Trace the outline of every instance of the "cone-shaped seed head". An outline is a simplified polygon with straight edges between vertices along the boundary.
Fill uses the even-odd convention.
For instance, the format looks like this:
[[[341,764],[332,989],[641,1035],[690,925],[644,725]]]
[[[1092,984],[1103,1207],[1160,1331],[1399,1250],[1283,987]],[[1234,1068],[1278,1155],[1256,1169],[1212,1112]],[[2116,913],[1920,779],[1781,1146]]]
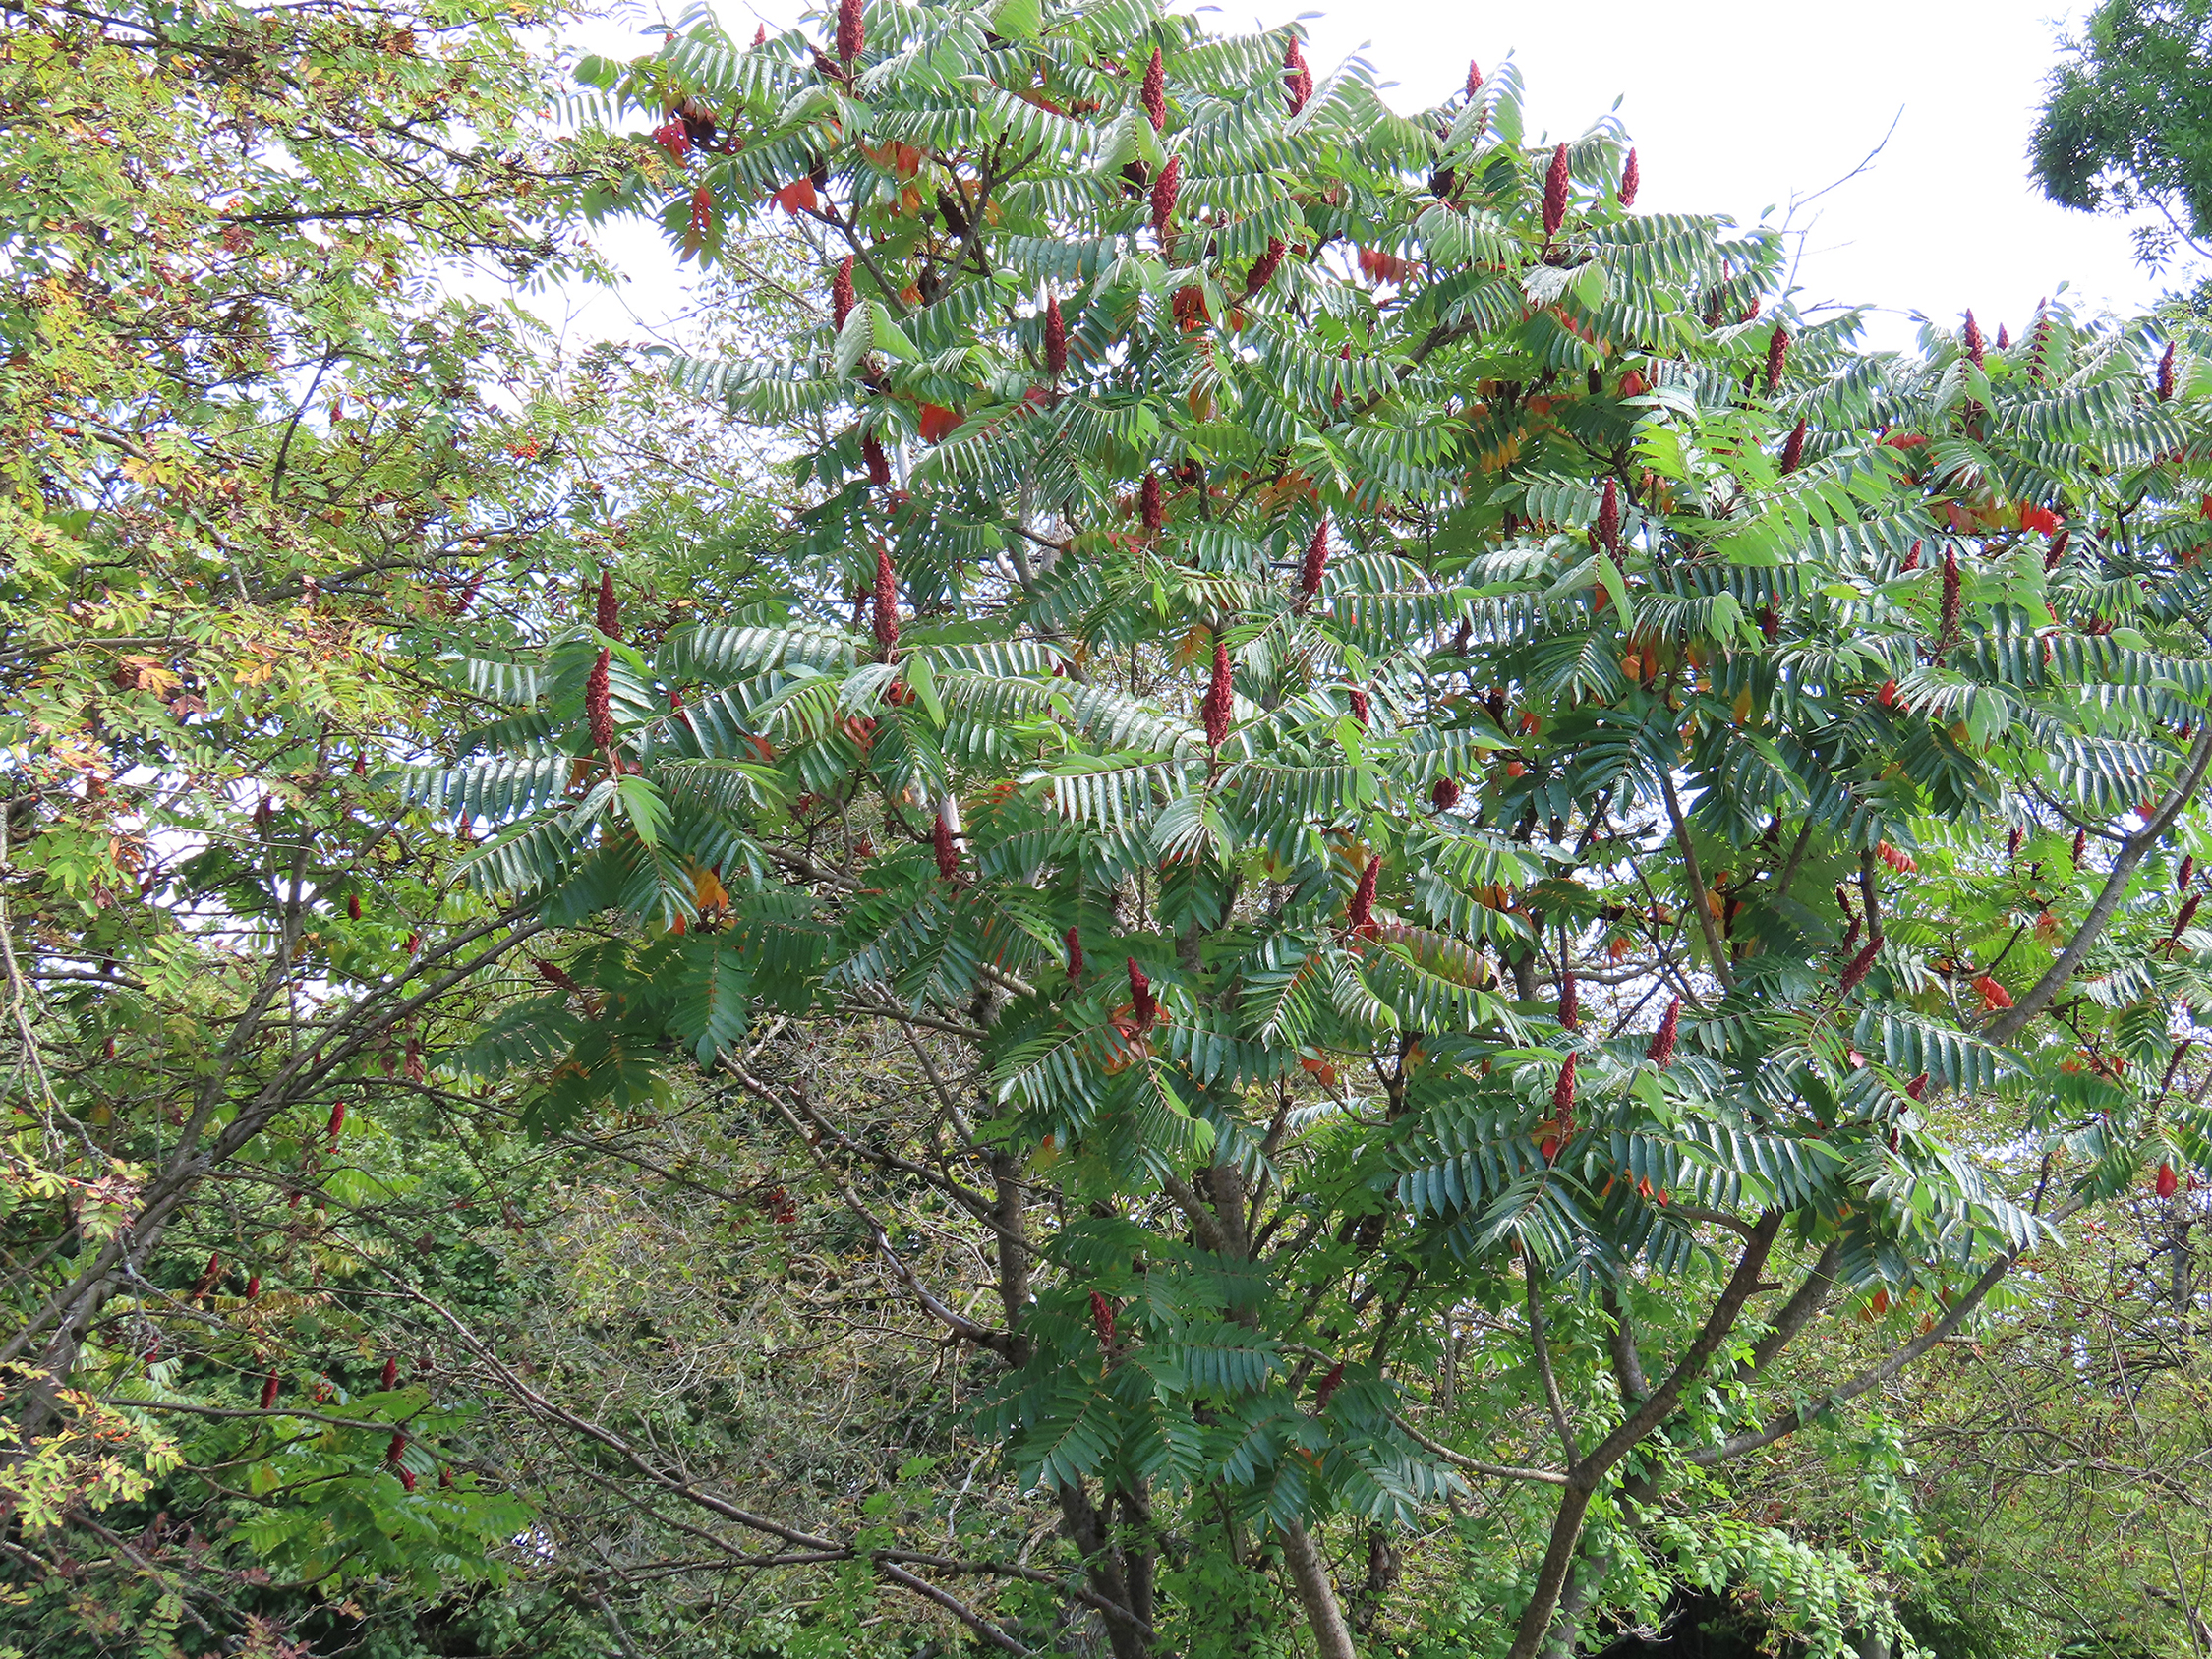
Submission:
[[[886,656],[896,647],[899,635],[899,621],[896,573],[887,549],[879,544],[877,551],[873,615],[874,635]]]
[[[1567,145],[1563,143],[1556,146],[1546,174],[1543,211],[1544,231],[1547,237],[1557,234],[1563,223],[1569,200],[1571,182]]]
[[[603,647],[587,679],[586,708],[590,730],[590,742],[595,749],[606,750],[612,747],[615,735],[611,707],[610,682],[611,649]]]
[[[612,639],[621,639],[618,602],[612,583],[611,571],[603,569],[600,575],[595,607],[595,622],[599,632]]]
[[[1150,194],[1151,224],[1156,236],[1164,243],[1171,236],[1180,179],[1180,156],[1170,155],[1153,185]]]
[[[1055,383],[1066,376],[1068,362],[1066,327],[1057,296],[1048,299],[1044,324],[1044,345],[1047,369]]]
[[[1300,594],[1303,601],[1310,601],[1319,594],[1328,558],[1328,520],[1324,514],[1307,547],[1301,569]]]
[[[1219,750],[1228,735],[1232,709],[1232,663],[1227,644],[1217,635],[1214,642],[1211,677],[1204,708],[1204,722],[1207,745],[1212,750]]]
[[[935,858],[941,877],[952,880],[959,872],[959,852],[950,825],[941,810],[934,820],[932,836]]]

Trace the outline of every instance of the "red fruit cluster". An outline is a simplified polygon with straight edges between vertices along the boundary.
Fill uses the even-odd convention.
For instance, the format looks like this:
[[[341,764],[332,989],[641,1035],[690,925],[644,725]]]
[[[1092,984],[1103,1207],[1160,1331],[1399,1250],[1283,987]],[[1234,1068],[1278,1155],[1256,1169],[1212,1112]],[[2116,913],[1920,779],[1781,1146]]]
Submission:
[[[2176,344],[2170,341],[2167,345],[2160,361],[2156,385],[2158,400],[2162,402],[2172,401],[2176,388]]]
[[[1943,571],[1939,638],[1940,642],[1948,643],[1955,639],[1959,622],[1961,586],[1955,548],[1947,546]]]
[[[1616,199],[1620,207],[1625,210],[1633,207],[1640,188],[1640,169],[1637,151],[1632,147],[1625,162],[1616,193]]]
[[[1299,40],[1294,36],[1288,44],[1284,59],[1285,82],[1290,113],[1294,116],[1300,113],[1311,97],[1314,83],[1302,51]]]
[[[1152,186],[1150,194],[1150,219],[1154,233],[1164,247],[1171,240],[1174,214],[1180,187],[1180,156],[1171,154]]]
[[[618,602],[612,583],[611,570],[603,569],[600,574],[595,605],[595,624],[599,632],[608,638],[619,640],[621,636]]]
[[[1471,60],[1465,84],[1465,96],[1472,101],[1479,93],[1484,84],[1484,78],[1477,62]]]
[[[347,912],[349,920],[360,921],[362,914],[361,902],[358,895],[349,894],[347,900]]]
[[[873,616],[873,632],[881,650],[882,658],[888,662],[899,639],[900,626],[898,609],[896,573],[887,548],[879,543],[876,553]]]
[[[935,858],[941,877],[949,881],[959,876],[960,856],[951,826],[941,809],[934,820],[932,835]]]
[[[1765,368],[1765,390],[1770,396],[1778,390],[1785,371],[1790,338],[1785,328],[1778,323],[1770,339]]]
[[[1802,463],[1804,448],[1808,430],[1808,420],[1801,417],[1785,441],[1780,459],[1779,472],[1783,477],[1794,473]]]
[[[1316,1413],[1325,1411],[1331,1399],[1342,1383],[1346,1367],[1343,1361],[1339,1361],[1326,1373],[1316,1389],[1313,1407]]]
[[[839,59],[847,70],[864,49],[865,39],[861,0],[840,0],[836,29],[836,46]]]
[[[571,995],[580,995],[583,988],[558,964],[543,959],[536,959],[536,966],[542,978],[556,989]],[[336,1124],[342,1120],[342,1107],[333,1113],[333,1133]]]
[[[1432,783],[1430,794],[1431,803],[1438,812],[1449,812],[1457,805],[1461,797],[1461,787],[1456,780],[1448,776],[1440,776]]]
[[[262,1410],[269,1410],[277,1401],[281,1387],[279,1372],[272,1367],[264,1379],[261,1395],[260,1405]]]
[[[1249,296],[1265,288],[1275,274],[1286,252],[1285,246],[1280,239],[1271,237],[1264,252],[1248,271],[1244,292]]]
[[[1139,517],[1142,527],[1147,533],[1156,535],[1164,527],[1164,501],[1161,484],[1156,474],[1147,472],[1140,483],[1139,493]]]
[[[1164,66],[1161,52],[1156,47],[1152,53],[1142,80],[1139,102],[1156,133],[1164,131],[1166,119],[1166,109],[1164,97]]]
[[[1567,144],[1563,143],[1556,146],[1546,174],[1543,208],[1543,226],[1547,238],[1557,234],[1564,222],[1571,185]]]
[[[1350,712],[1361,726],[1365,728],[1370,725],[1370,707],[1368,695],[1364,689],[1354,686],[1349,691]]]
[[[1671,999],[1668,1007],[1648,1048],[1647,1058],[1662,1069],[1669,1063],[1676,1045],[1681,1004],[1679,998]]]
[[[1963,334],[1963,347],[1965,356],[1978,369],[1985,367],[1985,346],[1984,339],[1970,308],[1965,315]]]
[[[1083,974],[1085,962],[1077,928],[1072,926],[1067,929],[1064,937],[1068,953],[1067,972],[1070,982],[1079,981]]]
[[[1229,650],[1224,640],[1217,634],[1214,642],[1210,684],[1203,706],[1204,728],[1208,749],[1217,751],[1225,741],[1229,730],[1232,709],[1232,665]]]
[[[1132,956],[1125,959],[1132,1000],[1132,1012],[1139,1030],[1148,1028],[1157,1017],[1158,1005],[1148,978]]]
[[[862,452],[871,486],[881,487],[889,486],[893,480],[889,459],[881,443],[873,433],[863,435],[861,444]]]
[[[2170,937],[2176,941],[2189,927],[2199,907],[2201,895],[2191,893],[2183,902],[2175,920]]]
[[[1844,968],[1839,984],[1840,991],[1848,996],[1866,977],[1877,959],[1884,943],[1884,936],[1878,931],[1870,935],[1866,944]]]
[[[1111,1350],[1114,1340],[1116,1320],[1116,1312],[1111,1302],[1099,1291],[1093,1290],[1088,1292],[1093,1326],[1101,1348]]]
[[[596,749],[605,750],[612,748],[615,736],[611,705],[610,682],[611,649],[603,646],[587,678],[586,703],[591,745]]]
[[[1044,322],[1044,350],[1048,372],[1056,383],[1066,376],[1068,362],[1066,327],[1058,299],[1054,296],[1048,299]]]
[[[841,262],[833,279],[832,300],[833,327],[842,332],[855,305],[855,294],[853,282],[854,258],[848,255]]]
[[[1559,1023],[1566,1029],[1579,1029],[1579,998],[1577,985],[1572,972],[1568,971],[1562,975],[1558,1008]]]
[[[1328,557],[1328,519],[1324,513],[1307,547],[1301,567],[1299,609],[1303,610],[1319,593]]]
[[[1350,937],[1372,938],[1377,932],[1372,913],[1379,872],[1379,859],[1370,857],[1361,874],[1348,910],[1347,933]]]
[[[1552,1116],[1567,1132],[1571,1132],[1571,1121],[1576,1099],[1579,1055],[1570,1053],[1567,1057],[1555,1085],[1552,1106]]]
[[[1622,515],[1616,479],[1606,477],[1594,532],[1599,544],[1610,553],[1617,555],[1620,550]]]

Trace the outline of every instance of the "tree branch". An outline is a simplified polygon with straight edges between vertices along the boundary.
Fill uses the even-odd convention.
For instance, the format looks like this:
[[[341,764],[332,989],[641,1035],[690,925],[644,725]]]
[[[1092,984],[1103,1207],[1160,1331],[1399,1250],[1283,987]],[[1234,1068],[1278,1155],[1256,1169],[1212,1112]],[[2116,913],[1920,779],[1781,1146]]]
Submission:
[[[1982,1034],[1997,1044],[2009,1042],[2048,1004],[2105,931],[2121,903],[2133,871],[2196,792],[2212,760],[2212,720],[2198,730],[2182,772],[2145,827],[2124,843],[2090,913],[2055,962],[2034,986],[1985,1028]]]
[[[1685,874],[1690,889],[1690,901],[1696,912],[1715,974],[1726,991],[1733,991],[1734,983],[1732,969],[1717,932],[1709,898],[1709,890],[1680,805],[1670,772],[1661,770],[1659,778],[1663,799],[1678,847],[1683,857]]]

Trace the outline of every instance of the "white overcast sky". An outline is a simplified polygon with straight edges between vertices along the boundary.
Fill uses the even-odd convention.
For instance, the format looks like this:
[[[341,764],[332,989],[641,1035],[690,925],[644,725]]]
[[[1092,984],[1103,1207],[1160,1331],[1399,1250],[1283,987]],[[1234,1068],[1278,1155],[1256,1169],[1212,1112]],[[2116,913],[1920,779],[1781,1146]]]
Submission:
[[[1863,0],[1837,7],[1698,0],[1572,0],[1547,6],[1483,7],[1432,0],[1358,0],[1318,14],[1273,0],[1258,12],[1212,7],[1203,15],[1219,30],[1306,18],[1315,71],[1357,52],[1371,63],[1402,108],[1436,102],[1462,83],[1471,56],[1487,72],[1510,53],[1526,78],[1529,135],[1573,136],[1614,105],[1641,151],[1641,209],[1724,213],[1747,225],[1849,175],[1896,122],[1887,146],[1868,168],[1798,215],[1808,229],[1797,278],[1802,306],[1836,300],[1871,307],[1870,343],[1904,347],[1914,338],[1916,313],[1952,327],[1969,306],[1993,338],[2000,322],[2020,333],[2040,297],[2067,284],[2074,303],[2134,313],[2154,299],[2162,283],[2133,264],[2127,227],[2103,217],[2067,212],[2042,200],[2026,178],[2025,147],[2060,32],[2084,7],[2046,0]],[[625,308],[592,303],[573,320],[577,332],[629,335],[681,308],[683,283],[649,226],[604,239],[627,276]],[[780,28],[800,16],[791,0],[717,0],[730,30],[748,38],[758,18]],[[573,47],[628,56],[651,47],[634,20],[575,29]]]

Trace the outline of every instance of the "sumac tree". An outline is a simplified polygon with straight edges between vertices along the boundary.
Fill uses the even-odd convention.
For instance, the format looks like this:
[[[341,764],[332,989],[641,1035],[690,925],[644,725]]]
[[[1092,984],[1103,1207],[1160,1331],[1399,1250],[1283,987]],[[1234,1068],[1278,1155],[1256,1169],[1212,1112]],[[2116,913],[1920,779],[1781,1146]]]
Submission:
[[[1629,148],[1609,122],[1562,144],[1526,134],[1510,64],[1432,110],[1391,111],[1357,61],[1313,81],[1289,30],[1221,38],[1146,3],[871,6],[860,26],[736,42],[701,22],[636,64],[587,63],[585,76],[657,126],[602,208],[656,212],[686,257],[773,228],[814,248],[821,322],[788,358],[686,362],[681,376],[764,422],[813,422],[783,603],[674,631],[653,651],[584,626],[512,673],[516,714],[407,785],[439,812],[498,829],[467,863],[476,884],[580,938],[556,978],[447,1065],[530,1075],[541,1128],[646,1106],[670,1066],[701,1066],[751,1094],[873,1246],[883,1290],[995,1368],[973,1429],[1060,1511],[1072,1597],[1124,1659],[1176,1649],[1206,1610],[1172,1589],[1198,1555],[1285,1574],[1319,1652],[1342,1659],[1393,1591],[1392,1530],[1479,1486],[1531,1547],[1487,1610],[1513,1659],[1571,1646],[1593,1609],[1639,1595],[1639,1562],[1723,1540],[1669,1495],[1851,1404],[1963,1325],[2068,1216],[2208,1153],[2184,1034],[2206,942],[2173,884],[2207,768],[2203,371],[2140,329],[2089,326],[2052,307],[1992,347],[1970,322],[1902,357],[1855,353],[1852,319],[1799,315],[1773,236],[1627,208]],[[773,1539],[771,1565],[863,1561],[1008,1652],[1048,1644],[1051,1628],[953,1585],[1037,1570],[808,1532],[693,1489],[722,1533]],[[790,1032],[856,1021],[909,1036],[922,1094],[899,1135],[843,1116],[779,1058]],[[898,1241],[929,1205],[950,1206],[987,1242],[990,1286],[924,1279]],[[1865,1365],[1832,1374],[1809,1349],[1831,1321],[1875,1305],[1925,1310]],[[1808,1618],[1894,1633],[1869,1581],[1840,1571]],[[1365,1544],[1367,1579],[1331,1573],[1330,1540]]]

